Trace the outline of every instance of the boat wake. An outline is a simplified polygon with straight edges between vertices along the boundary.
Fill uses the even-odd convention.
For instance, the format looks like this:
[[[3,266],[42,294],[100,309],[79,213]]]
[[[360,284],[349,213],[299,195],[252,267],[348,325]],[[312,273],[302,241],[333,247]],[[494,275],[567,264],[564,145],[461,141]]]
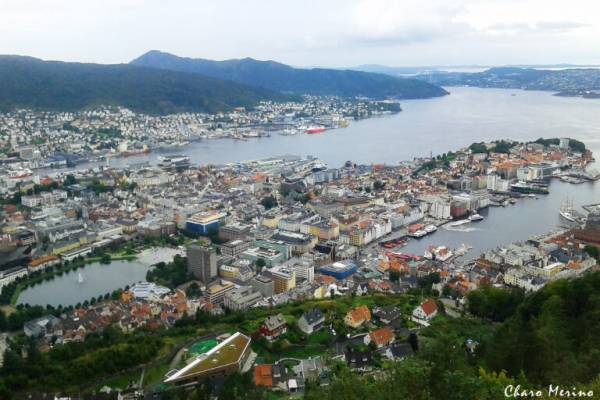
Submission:
[[[449,231],[458,232],[463,232],[465,233],[477,231],[481,231],[481,229],[480,228],[470,227],[458,227],[444,226],[444,229]]]

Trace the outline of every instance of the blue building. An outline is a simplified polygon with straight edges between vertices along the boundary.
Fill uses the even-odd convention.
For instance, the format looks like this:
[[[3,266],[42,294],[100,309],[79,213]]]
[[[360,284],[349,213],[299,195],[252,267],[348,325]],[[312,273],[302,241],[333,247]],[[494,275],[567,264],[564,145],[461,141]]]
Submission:
[[[319,271],[321,274],[331,276],[338,280],[342,280],[347,278],[357,272],[357,266],[355,262],[351,260],[344,260],[337,262],[321,267]]]
[[[188,231],[202,235],[207,235],[212,232],[218,232],[220,224],[220,220],[226,215],[224,214],[208,214],[210,215],[202,214],[198,214],[189,218],[186,222],[186,228]]]

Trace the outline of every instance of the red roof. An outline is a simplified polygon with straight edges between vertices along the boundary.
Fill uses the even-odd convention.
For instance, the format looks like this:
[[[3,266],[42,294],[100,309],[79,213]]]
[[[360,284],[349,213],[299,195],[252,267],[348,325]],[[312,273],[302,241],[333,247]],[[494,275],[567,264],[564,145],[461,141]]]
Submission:
[[[381,328],[374,331],[369,334],[370,337],[376,345],[381,346],[386,345],[392,342],[395,336],[393,331],[390,327],[386,326],[386,327]]]
[[[272,364],[257,364],[254,370],[254,382],[256,386],[273,387],[272,370]]]
[[[431,299],[428,299],[428,300],[421,304],[421,308],[422,308],[426,315],[430,315],[437,311],[437,306],[435,302]]]

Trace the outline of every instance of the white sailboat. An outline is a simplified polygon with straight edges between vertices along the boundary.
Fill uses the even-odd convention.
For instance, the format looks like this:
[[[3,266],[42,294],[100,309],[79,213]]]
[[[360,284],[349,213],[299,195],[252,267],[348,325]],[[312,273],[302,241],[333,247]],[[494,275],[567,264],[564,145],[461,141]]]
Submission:
[[[84,282],[84,278],[82,274],[80,273],[82,272],[78,272],[78,275],[77,282],[80,284]]]
[[[576,219],[576,215],[573,207],[573,203],[567,199],[563,203],[560,208],[559,212],[562,217],[567,220],[573,222],[577,222]]]

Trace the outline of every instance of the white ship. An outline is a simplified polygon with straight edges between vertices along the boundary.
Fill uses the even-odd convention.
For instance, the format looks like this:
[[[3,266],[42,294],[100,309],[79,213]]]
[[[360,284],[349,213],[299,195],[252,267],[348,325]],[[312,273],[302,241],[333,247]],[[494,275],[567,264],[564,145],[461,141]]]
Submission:
[[[472,221],[480,221],[484,219],[484,217],[477,213],[475,213],[470,216],[469,215],[469,220]]]
[[[158,159],[159,163],[157,164],[162,167],[181,167],[190,165],[190,157],[183,155],[172,155],[170,156],[159,156]]]
[[[77,284],[78,283],[80,284],[84,282],[84,279],[82,274],[80,273],[82,272],[78,272]]]
[[[420,238],[427,235],[427,232],[424,230],[418,230],[413,233],[409,233],[409,236],[416,238]]]

